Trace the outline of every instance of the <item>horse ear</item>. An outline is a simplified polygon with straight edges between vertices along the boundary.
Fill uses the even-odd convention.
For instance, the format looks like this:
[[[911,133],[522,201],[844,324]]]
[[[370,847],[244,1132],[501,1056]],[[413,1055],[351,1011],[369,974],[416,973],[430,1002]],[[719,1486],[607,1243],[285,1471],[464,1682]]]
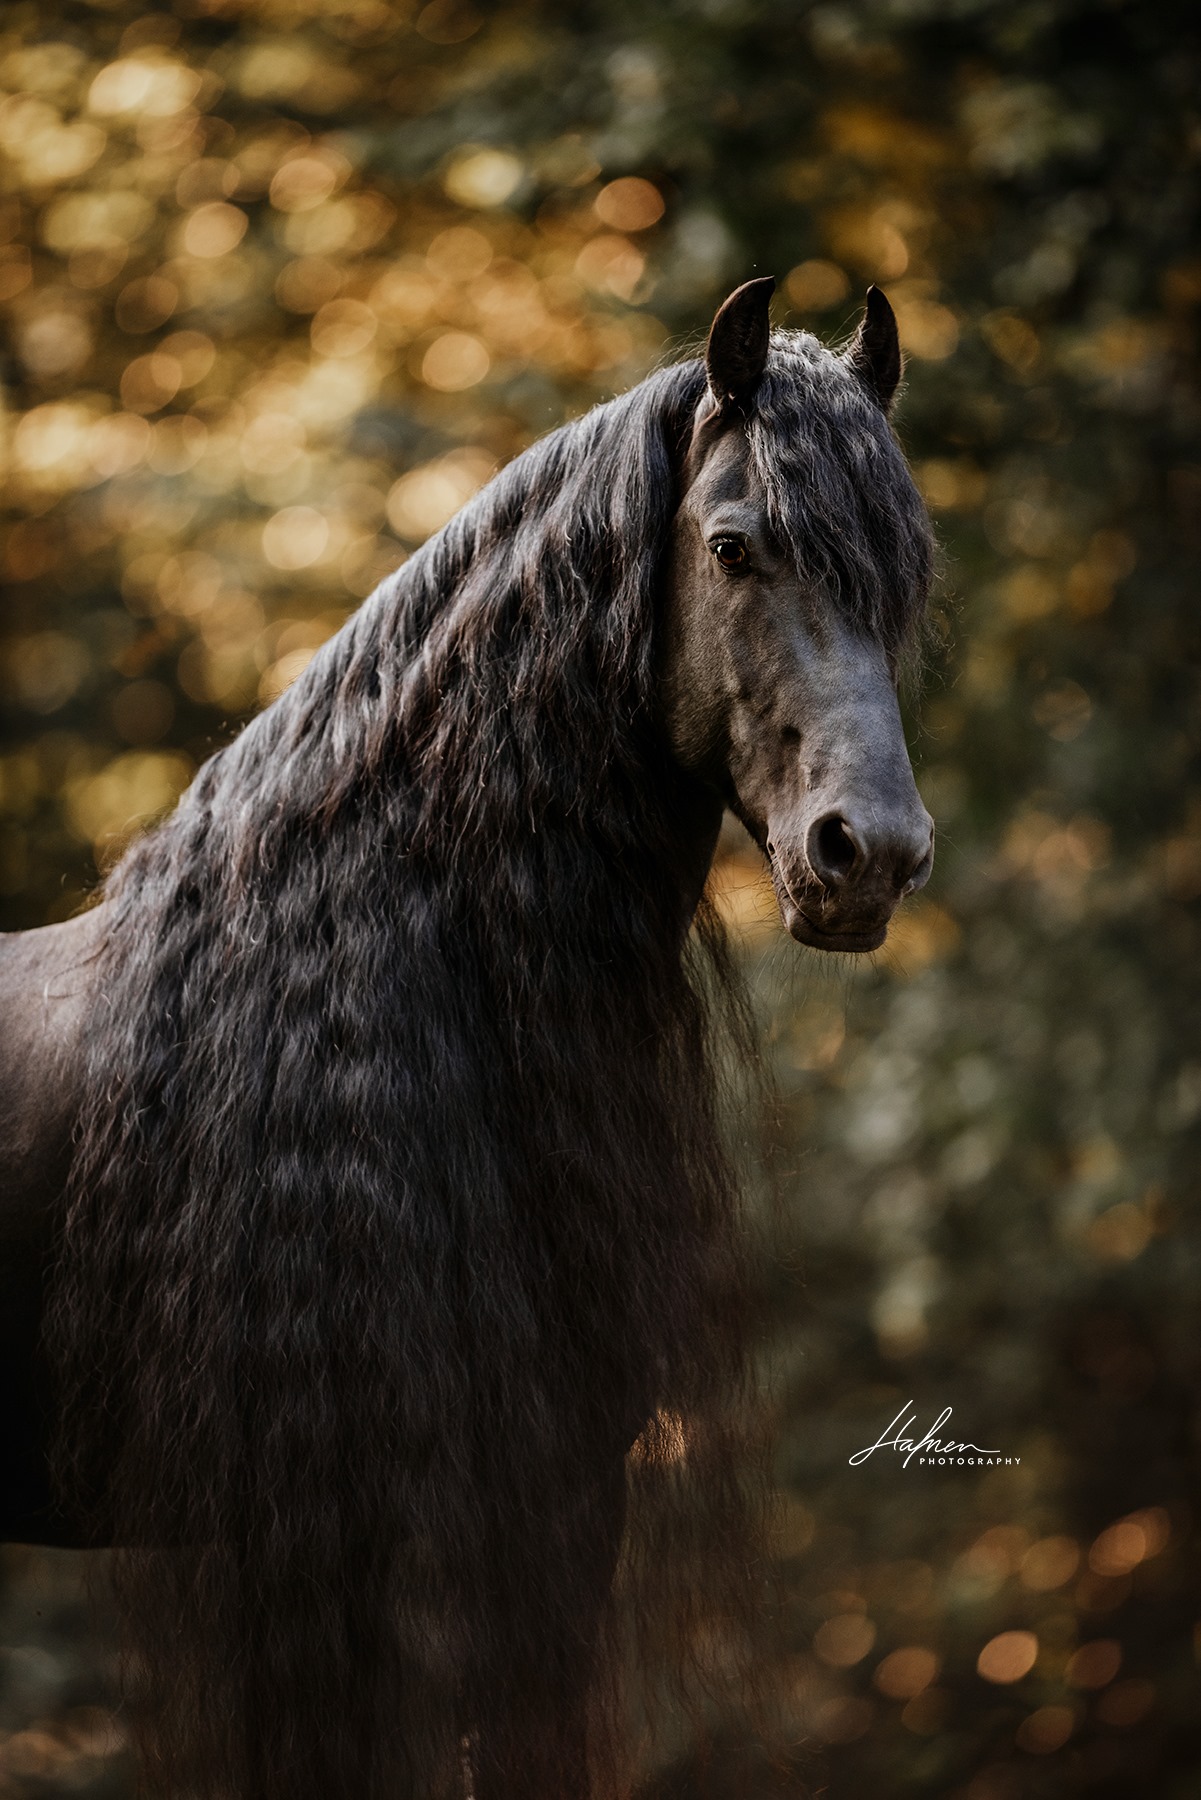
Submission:
[[[867,291],[865,310],[854,337],[843,354],[853,371],[887,414],[901,376],[902,363],[895,315],[888,298],[873,284]]]
[[[709,334],[705,357],[710,390],[719,407],[735,406],[741,408],[750,401],[763,373],[767,356],[770,330],[769,303],[776,284],[774,277],[761,277],[743,284],[726,299],[715,316]]]

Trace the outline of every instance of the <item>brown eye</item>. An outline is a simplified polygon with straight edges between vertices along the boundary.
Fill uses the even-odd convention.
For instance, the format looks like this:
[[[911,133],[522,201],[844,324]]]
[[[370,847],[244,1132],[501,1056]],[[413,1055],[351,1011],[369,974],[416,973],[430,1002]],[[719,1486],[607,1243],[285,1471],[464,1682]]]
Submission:
[[[712,552],[721,567],[729,571],[738,572],[746,569],[749,564],[749,554],[746,544],[739,538],[721,538],[714,541],[711,546]]]

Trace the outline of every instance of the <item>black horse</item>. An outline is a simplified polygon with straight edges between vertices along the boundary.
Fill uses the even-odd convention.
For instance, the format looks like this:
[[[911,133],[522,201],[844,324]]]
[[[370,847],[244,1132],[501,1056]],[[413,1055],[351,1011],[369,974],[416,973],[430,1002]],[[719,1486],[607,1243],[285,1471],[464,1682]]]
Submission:
[[[768,333],[769,280],[742,286],[716,315],[705,359],[675,365],[533,446],[374,594],[289,691],[203,768],[174,815],[132,847],[89,912],[0,943],[1,1246],[8,1452],[0,1525],[13,1538],[116,1547],[131,1683],[151,1786],[228,1800],[576,1800],[621,1790],[620,1670],[632,1627],[648,1657],[702,1664],[747,1598],[743,1291],[734,1182],[721,1146],[716,1089],[723,950],[702,896],[724,805],[734,809],[767,856],[787,930],[824,951],[875,949],[900,898],[927,879],[933,832],[912,780],[895,696],[898,666],[921,618],[932,563],[928,521],[885,418],[901,369],[892,309],[874,289],[854,342],[838,356],[804,333]]]

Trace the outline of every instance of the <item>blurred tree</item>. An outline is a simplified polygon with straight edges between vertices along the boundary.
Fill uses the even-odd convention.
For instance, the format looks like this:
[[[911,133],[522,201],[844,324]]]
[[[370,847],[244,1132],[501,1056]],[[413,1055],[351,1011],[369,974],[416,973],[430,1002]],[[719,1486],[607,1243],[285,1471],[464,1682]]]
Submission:
[[[1201,1087],[1196,900],[1201,891],[1197,668],[1199,47],[1192,8],[1166,0],[872,0],[472,5],[469,0],[185,0],[171,12],[50,0],[6,8],[0,42],[0,295],[12,342],[4,369],[4,666],[9,696],[0,761],[0,908],[10,928],[65,916],[136,826],[169,804],[205,754],[280,690],[370,587],[528,439],[688,346],[726,287],[760,269],[781,276],[780,322],[843,333],[869,279],[888,287],[910,362],[900,427],[947,546],[944,589],[916,753],[941,843],[935,882],[872,965],[830,969],[779,940],[754,860],[732,834],[715,881],[743,941],[781,1097],[770,1135],[795,1245],[769,1275],[770,1366],[778,1401],[790,1772],[770,1773],[741,1740],[656,1774],[661,1792],[886,1791],[980,1800],[1195,1795],[1201,1776],[1197,1694],[1198,1226],[1193,1197]],[[8,1622],[35,1650],[2,1695],[1,1793],[117,1792],[124,1778],[62,1633],[37,1645],[27,1558],[15,1565]],[[902,1465],[890,1449],[848,1466],[908,1401],[920,1434],[950,1405],[955,1435],[1004,1450],[1000,1467]]]

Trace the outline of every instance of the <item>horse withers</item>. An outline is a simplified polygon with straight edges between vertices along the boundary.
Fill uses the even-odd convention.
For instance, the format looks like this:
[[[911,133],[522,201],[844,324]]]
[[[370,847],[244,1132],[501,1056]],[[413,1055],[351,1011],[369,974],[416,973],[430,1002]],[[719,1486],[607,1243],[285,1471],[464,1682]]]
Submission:
[[[929,875],[933,829],[914,788],[895,697],[898,667],[919,626],[932,566],[927,518],[886,420],[901,368],[892,310],[876,290],[846,352],[768,326],[769,281],[750,281],[717,312],[704,358],[667,369],[527,450],[374,594],[288,691],[202,769],[174,814],[130,847],[89,912],[0,942],[0,1269],[8,1414],[0,1526],[10,1538],[111,1546],[149,1785],[241,1800],[580,1799],[623,1791],[621,1673],[630,1636],[670,1671],[703,1663],[754,1606],[746,1573],[755,1506],[746,1473],[747,1315],[736,1184],[721,1143],[715,1034],[730,971],[703,888],[727,805],[765,852],[787,931],[813,948],[861,952],[881,944],[896,904]]]

